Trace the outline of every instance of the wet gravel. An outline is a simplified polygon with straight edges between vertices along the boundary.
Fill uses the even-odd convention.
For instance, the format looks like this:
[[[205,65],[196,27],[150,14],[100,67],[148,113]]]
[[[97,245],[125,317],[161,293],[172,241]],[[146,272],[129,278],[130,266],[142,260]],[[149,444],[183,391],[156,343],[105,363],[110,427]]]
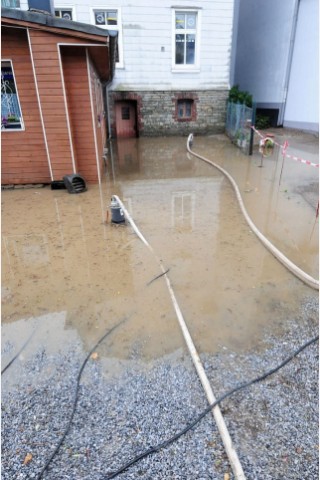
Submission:
[[[147,364],[141,361],[136,353],[135,358],[122,363],[122,367],[115,369],[116,359],[89,359],[82,376],[77,407],[71,428],[58,454],[53,460],[43,478],[59,480],[68,479],[102,479],[143,450],[164,440],[178,431],[206,406],[206,400],[186,350],[182,349],[174,354]],[[313,344],[280,371],[266,380],[236,394],[223,402],[222,410],[245,472],[248,479],[271,480],[306,480],[318,478],[318,344]],[[48,355],[44,347],[40,347],[24,361],[18,359],[2,376],[2,480],[37,479],[41,469],[63,433],[71,413],[77,376],[85,356],[80,342],[59,353]],[[117,477],[121,479],[195,479],[200,480],[234,478],[211,415],[207,415],[196,427],[167,448],[142,460]],[[202,355],[206,371],[217,397],[236,385],[256,377],[278,364],[306,341],[317,334],[318,303],[314,298],[305,301],[301,313],[286,324],[286,333],[279,337],[268,337],[258,351],[257,346],[243,355],[222,348],[216,355]],[[2,345],[3,352],[10,351],[10,345]]]

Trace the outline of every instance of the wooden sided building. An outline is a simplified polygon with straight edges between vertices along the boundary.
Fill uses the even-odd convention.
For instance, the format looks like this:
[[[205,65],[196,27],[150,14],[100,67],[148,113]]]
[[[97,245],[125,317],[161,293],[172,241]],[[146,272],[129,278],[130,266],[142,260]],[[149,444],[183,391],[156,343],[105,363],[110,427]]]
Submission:
[[[107,116],[105,102],[105,88],[113,78],[116,52],[116,37],[108,31],[94,26],[58,18],[40,11],[27,11],[2,8],[1,108],[2,150],[2,184],[50,183],[55,180],[61,180],[64,175],[75,173],[82,175],[88,183],[99,181],[107,135]]]

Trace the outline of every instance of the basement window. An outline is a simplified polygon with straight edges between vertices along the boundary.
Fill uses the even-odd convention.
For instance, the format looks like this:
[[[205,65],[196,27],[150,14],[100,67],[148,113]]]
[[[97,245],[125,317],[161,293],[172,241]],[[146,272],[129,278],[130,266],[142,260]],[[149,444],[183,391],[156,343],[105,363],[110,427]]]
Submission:
[[[191,99],[181,99],[177,101],[177,119],[180,120],[191,120],[192,118],[193,105],[194,101]]]
[[[1,130],[11,131],[12,130],[23,130],[24,128],[19,98],[17,89],[15,79],[12,63],[10,60],[1,61]]]

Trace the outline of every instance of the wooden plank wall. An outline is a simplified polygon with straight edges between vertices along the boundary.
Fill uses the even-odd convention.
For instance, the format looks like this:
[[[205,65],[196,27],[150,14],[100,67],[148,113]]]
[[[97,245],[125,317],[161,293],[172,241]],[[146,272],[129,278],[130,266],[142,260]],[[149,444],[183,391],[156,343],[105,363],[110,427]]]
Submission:
[[[88,74],[85,47],[59,47],[58,43],[74,43],[78,45],[90,43],[86,40],[30,28],[29,32],[37,83],[49,155],[49,160],[46,152],[28,42],[27,30],[4,28],[2,58],[13,60],[17,86],[20,98],[23,118],[25,123],[25,131],[3,132],[2,143],[2,184],[33,183],[50,183],[51,179],[48,163],[50,161],[54,180],[61,180],[64,175],[73,173],[72,150],[74,155],[76,172],[82,174],[88,182],[96,182],[98,178],[96,155],[92,121]],[[99,160],[102,164],[103,142],[101,127],[97,125],[97,111],[95,111],[96,130],[99,148]],[[93,96],[95,92],[93,76],[94,67],[92,65],[90,74]],[[62,68],[60,68],[59,52],[60,50]],[[65,86],[66,102],[64,97],[63,86]],[[68,128],[68,113],[69,115],[70,135]]]
[[[92,62],[89,57],[90,80],[91,82],[92,100],[92,104],[95,122],[96,143],[98,162],[101,173],[102,169],[103,150],[106,145],[106,137],[107,139],[106,130],[107,126],[104,111],[103,95],[102,90],[102,86],[95,68]]]
[[[68,131],[67,120],[63,91],[63,86],[59,61],[59,56],[57,42],[70,41],[70,39],[58,35],[54,35],[42,30],[30,30],[30,37],[37,80],[42,109],[50,157],[54,180],[58,180],[62,179],[64,175],[73,173],[70,139]]]
[[[87,66],[86,55],[85,48],[61,46],[61,52],[68,107],[71,121],[73,142],[76,160],[77,172],[84,176],[85,180],[89,182],[94,182],[98,180],[96,157],[93,129]]]
[[[26,30],[7,28],[3,28],[2,33],[2,58],[12,60],[15,76],[16,84],[20,100],[21,109],[25,127],[25,131],[2,131],[2,184],[50,183],[50,176],[42,128],[40,120],[38,104],[31,63]]]

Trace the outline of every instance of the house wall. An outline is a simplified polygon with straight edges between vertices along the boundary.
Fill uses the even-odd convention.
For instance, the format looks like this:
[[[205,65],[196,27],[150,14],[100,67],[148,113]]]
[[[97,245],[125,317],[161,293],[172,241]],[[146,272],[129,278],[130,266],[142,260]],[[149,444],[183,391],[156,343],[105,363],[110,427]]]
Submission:
[[[148,89],[157,90],[167,89],[172,90],[200,90],[216,88],[228,88],[229,83],[230,54],[233,11],[233,0],[220,1],[214,0],[195,2],[179,0],[173,3],[167,0],[160,2],[148,2],[136,0],[134,6],[121,8],[122,18],[124,61],[124,68],[118,70],[114,83],[114,89],[127,89],[144,90]],[[200,17],[199,36],[200,45],[199,54],[199,71],[190,73],[176,73],[172,67],[173,47],[173,9],[171,5],[191,8],[197,6]],[[125,1],[119,2],[113,0],[111,4],[115,6],[121,4],[126,5]]]
[[[87,56],[87,64],[90,81],[91,98],[92,106],[92,122],[94,126],[94,137],[96,153],[96,163],[97,165],[96,172],[101,172],[102,170],[103,157],[107,139],[106,130],[107,126],[106,119],[105,104],[104,100],[102,83],[99,79],[97,72],[89,54]]]
[[[247,90],[252,94],[255,101],[265,107],[272,105],[279,107],[285,102],[285,80],[289,61],[288,57],[294,17],[296,0],[269,0],[267,5],[264,1],[250,0],[240,0],[239,8],[238,31],[236,42],[235,66],[233,84],[239,84],[240,89]]]
[[[168,0],[160,2],[147,2],[143,0],[135,0],[130,4],[124,0],[96,0],[90,4],[85,0],[75,0],[71,3],[66,0],[55,0],[55,7],[72,6],[78,22],[93,23],[92,8],[110,9],[117,8],[121,17],[120,31],[122,36],[123,52],[123,66],[117,69],[110,91],[111,110],[113,99],[117,93],[123,92],[128,96],[136,94],[141,98],[141,124],[145,127],[139,131],[140,135],[159,134],[176,134],[181,132],[181,122],[174,122],[172,115],[172,97],[180,92],[192,92],[197,94],[199,99],[197,106],[198,118],[188,126],[200,133],[211,131],[220,130],[225,118],[225,101],[228,95],[230,70],[230,61],[233,21],[234,0],[204,0],[196,2],[189,0],[178,0],[173,3]],[[199,32],[199,67],[193,71],[177,72],[173,67],[174,43],[173,20],[174,8],[193,8],[198,9],[200,21]],[[153,107],[158,106],[159,95],[166,105],[166,111],[161,114]],[[218,115],[215,108],[221,109]]]
[[[303,129],[313,131],[319,131],[319,5],[318,0],[300,0],[298,14],[298,18],[289,81],[287,98],[284,115],[284,126]]]
[[[65,41],[70,42],[70,39],[54,35],[44,31],[30,29],[29,31],[36,76],[47,140],[51,166],[54,180],[61,180],[65,174],[74,173],[72,143],[70,137],[68,128],[68,120],[64,95],[63,79],[61,72],[59,53],[57,46],[58,41]]]
[[[88,183],[98,180],[95,144],[94,139],[88,76],[86,52],[85,48],[73,47],[67,47],[63,46],[61,50],[62,61],[68,108],[70,120],[75,159],[77,173],[82,174]]]
[[[224,131],[225,127],[226,99],[228,94],[228,90],[190,91],[186,91],[182,92],[178,90],[176,91],[146,91],[124,92],[115,91],[111,93],[111,124],[113,137],[116,135],[115,116],[115,105],[117,101],[127,100],[136,102],[138,130],[141,136],[182,135],[188,135],[190,132],[202,134],[209,133],[220,133]],[[191,120],[182,120],[177,118],[177,100],[182,98],[192,99],[194,103],[194,111]]]
[[[25,131],[3,130],[2,135],[2,184],[49,183],[53,180],[61,180],[65,174],[82,173],[87,182],[95,182],[99,179],[98,164],[101,169],[103,150],[105,145],[106,131],[103,102],[99,104],[99,122],[96,98],[98,81],[102,99],[100,82],[95,72],[95,80],[91,79],[94,66],[90,65],[90,73],[87,64],[86,50],[81,44],[87,45],[88,41],[35,29],[27,29],[3,27],[3,40],[2,59],[12,60],[25,128]],[[80,46],[65,48],[57,43],[67,44],[74,43]],[[89,87],[89,77],[92,84],[93,100],[91,109],[91,99]],[[63,50],[63,55],[59,54]]]
[[[231,69],[231,81],[232,85],[238,84],[241,90],[247,90],[252,94],[258,108],[275,109],[279,110],[278,125],[282,125],[311,130],[319,130],[319,120],[318,115],[319,95],[318,91],[319,79],[319,52],[318,35],[319,25],[318,0],[270,0],[266,3],[262,0],[236,0],[236,5],[234,22],[238,31],[233,40],[233,51],[232,56],[234,63]]]
[[[33,73],[31,64],[27,33],[24,29],[2,28],[2,59],[8,59],[12,60],[15,77],[25,129],[24,131],[15,130],[7,131],[2,131],[2,157],[1,162],[2,166],[1,177],[2,184],[50,183],[50,175],[43,134],[40,118]]]

